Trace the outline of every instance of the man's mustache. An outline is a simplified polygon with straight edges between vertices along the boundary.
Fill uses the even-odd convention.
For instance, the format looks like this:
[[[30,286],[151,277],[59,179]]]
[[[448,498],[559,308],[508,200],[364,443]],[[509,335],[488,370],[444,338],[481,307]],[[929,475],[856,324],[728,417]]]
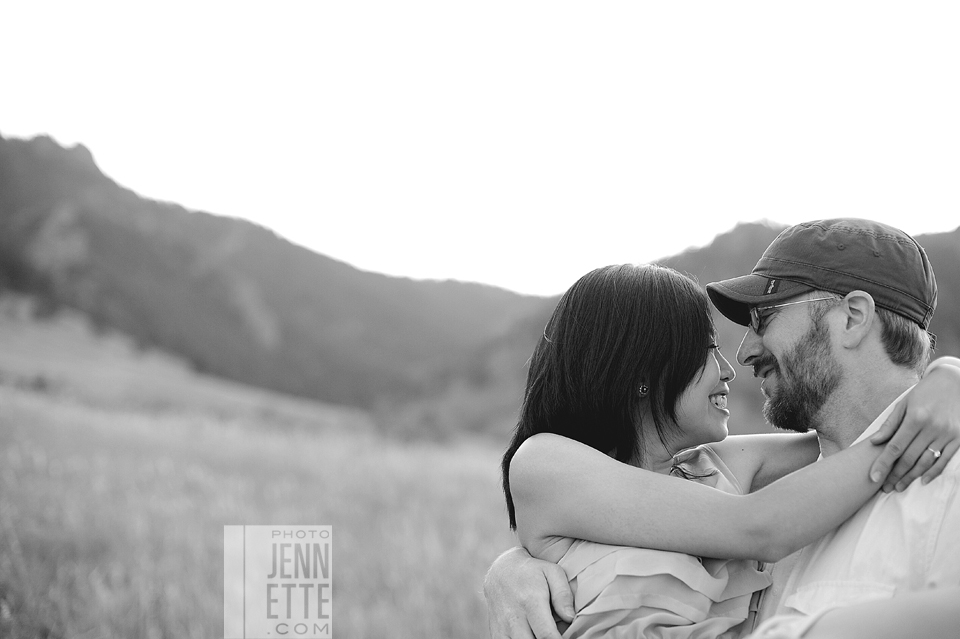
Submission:
[[[773,372],[779,372],[779,366],[777,363],[776,359],[773,355],[768,353],[755,360],[753,364],[753,373],[754,377],[759,377],[761,371],[767,368],[772,367]]]

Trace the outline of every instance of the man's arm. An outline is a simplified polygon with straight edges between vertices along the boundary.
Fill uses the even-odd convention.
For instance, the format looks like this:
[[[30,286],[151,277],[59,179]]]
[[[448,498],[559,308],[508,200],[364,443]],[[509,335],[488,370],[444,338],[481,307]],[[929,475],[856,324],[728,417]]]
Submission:
[[[504,553],[496,560],[487,573],[483,586],[488,612],[488,623],[491,639],[562,639],[550,607],[551,603],[561,619],[569,623],[574,617],[573,598],[566,575],[560,567],[553,563],[534,559],[522,547],[516,547]]]
[[[902,594],[890,600],[874,601],[828,612],[804,635],[804,639],[900,639],[904,637],[922,636],[926,639],[951,639],[957,636],[960,625],[960,587],[955,586]]]
[[[865,639],[898,639],[921,636],[927,639],[954,639],[960,626],[960,586],[947,586],[942,588],[903,593],[890,599],[881,599],[831,609],[812,617],[800,615],[780,615],[766,620],[748,639]]]
[[[533,559],[523,548],[515,548],[503,554],[490,569],[484,583],[484,592],[487,601],[490,633],[493,639],[560,639],[550,609],[550,600],[561,618],[571,622],[573,616],[572,597],[565,574],[556,564]],[[904,423],[907,439],[901,451],[911,445],[930,442],[930,438],[943,436],[926,434],[923,438],[917,438],[920,425],[943,424],[943,413],[950,414],[954,406],[944,407],[937,402],[953,402],[960,384],[960,360],[953,358],[939,358],[925,373],[925,383],[934,396],[927,398],[929,402],[913,401]],[[954,440],[945,447],[939,465],[924,464],[914,459],[915,477],[925,470],[923,477],[925,482],[942,471],[948,459],[960,446],[960,440]],[[888,437],[895,431],[896,423],[892,417],[872,440],[876,443],[883,433]],[[931,375],[932,370],[940,366],[949,366],[956,370]],[[950,437],[955,438],[960,429],[957,422],[947,420],[952,429]],[[810,446],[797,438],[797,447]],[[809,455],[810,451],[800,451],[799,456]],[[937,407],[936,411],[923,410],[931,406]],[[885,453],[887,460],[896,458]],[[935,386],[928,377],[938,382]],[[902,413],[896,418],[903,419]]]

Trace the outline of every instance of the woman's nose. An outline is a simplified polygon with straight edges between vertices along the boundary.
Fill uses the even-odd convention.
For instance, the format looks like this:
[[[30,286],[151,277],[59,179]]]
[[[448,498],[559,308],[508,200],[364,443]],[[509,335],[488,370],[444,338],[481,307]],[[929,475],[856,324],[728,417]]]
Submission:
[[[721,380],[725,382],[729,382],[734,380],[736,376],[736,372],[726,358],[717,350],[719,361],[721,376]]]

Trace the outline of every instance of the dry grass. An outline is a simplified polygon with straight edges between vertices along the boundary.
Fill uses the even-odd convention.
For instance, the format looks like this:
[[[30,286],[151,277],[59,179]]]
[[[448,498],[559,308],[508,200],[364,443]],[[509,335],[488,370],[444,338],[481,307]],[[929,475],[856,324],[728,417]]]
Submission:
[[[434,445],[397,443],[377,437],[358,415],[201,378],[172,363],[158,364],[157,359],[81,331],[68,340],[59,324],[39,326],[7,315],[0,324],[0,637],[216,638],[222,636],[222,527],[227,524],[329,524],[334,526],[333,627],[334,637],[483,637],[487,629],[480,587],[484,569],[501,550],[512,544],[498,487],[498,450],[483,444]]]

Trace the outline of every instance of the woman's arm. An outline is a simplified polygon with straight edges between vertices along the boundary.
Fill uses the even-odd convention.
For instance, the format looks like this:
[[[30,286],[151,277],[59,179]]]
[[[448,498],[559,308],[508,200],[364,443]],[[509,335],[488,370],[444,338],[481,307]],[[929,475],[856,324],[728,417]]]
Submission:
[[[903,491],[914,479],[922,475],[923,483],[928,483],[941,473],[960,446],[960,442],[950,436],[960,428],[960,358],[945,356],[933,361],[927,368],[922,379],[902,403],[897,405],[878,433],[870,439],[876,445],[890,440],[886,448],[892,455],[883,455],[874,465],[873,471],[882,476],[893,465],[893,471],[889,473],[883,487],[884,493],[893,490]],[[919,429],[915,426],[922,421],[936,425],[936,429]],[[894,435],[893,430],[902,417],[903,423]],[[931,454],[929,450],[942,451],[938,457]]]
[[[919,383],[904,400],[900,402],[871,441],[876,444],[889,443],[871,469],[881,476],[889,473],[883,487],[885,493],[895,488],[902,490],[919,476],[926,483],[938,476],[960,444],[960,365],[960,359],[953,357],[940,357],[929,365]],[[732,436],[711,446],[724,461],[739,481],[745,492],[753,492],[815,461],[821,452],[814,432],[801,435],[786,433]],[[949,449],[939,459],[926,452],[928,448],[939,450]]]
[[[773,562],[810,543],[842,523],[879,489],[880,484],[869,480],[868,470],[882,449],[865,441],[748,495],[732,495],[692,481],[686,481],[625,465],[583,444],[553,434],[540,434],[525,441],[511,462],[510,485],[517,512],[518,534],[523,545],[535,556],[554,536],[569,537],[620,545],[647,547],[721,558],[753,558]]]
[[[739,435],[729,436],[720,442],[710,444],[711,448],[721,457],[730,470],[737,478],[745,493],[754,492],[787,475],[816,461],[821,456],[817,434],[812,431],[804,434],[782,433]]]

